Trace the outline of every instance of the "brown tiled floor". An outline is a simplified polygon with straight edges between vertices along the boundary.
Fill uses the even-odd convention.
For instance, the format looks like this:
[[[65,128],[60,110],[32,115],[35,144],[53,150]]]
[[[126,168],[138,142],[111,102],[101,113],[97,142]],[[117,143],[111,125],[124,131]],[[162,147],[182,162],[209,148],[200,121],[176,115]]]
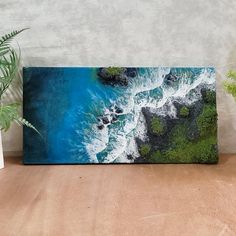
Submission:
[[[177,235],[196,236],[236,235],[236,156],[230,155],[222,155],[218,165],[106,165],[82,166],[76,165],[54,166],[24,166],[20,164],[20,158],[7,158],[6,168],[0,171],[0,236],[12,235],[21,236],[53,235],[78,236],[97,235],[101,236],[124,235],[140,235],[144,236],[153,235]]]

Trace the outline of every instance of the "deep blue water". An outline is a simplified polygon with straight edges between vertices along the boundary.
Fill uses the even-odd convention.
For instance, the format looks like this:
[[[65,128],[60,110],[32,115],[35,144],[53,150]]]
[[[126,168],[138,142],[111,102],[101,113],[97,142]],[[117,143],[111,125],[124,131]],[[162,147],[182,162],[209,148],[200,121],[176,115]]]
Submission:
[[[95,121],[96,117],[88,116],[88,113],[99,113],[103,107],[109,105],[109,100],[105,98],[115,99],[119,95],[119,91],[110,86],[105,86],[99,82],[96,76],[96,69],[86,68],[44,68],[33,67],[29,68],[24,68],[24,117],[33,124],[34,124],[42,135],[43,139],[31,129],[24,128],[24,163],[67,163],[88,162],[89,158],[85,148],[82,144],[85,140],[86,134],[91,128],[88,119]],[[71,150],[74,143],[78,143],[77,148],[72,155]],[[94,96],[96,94],[99,96]]]

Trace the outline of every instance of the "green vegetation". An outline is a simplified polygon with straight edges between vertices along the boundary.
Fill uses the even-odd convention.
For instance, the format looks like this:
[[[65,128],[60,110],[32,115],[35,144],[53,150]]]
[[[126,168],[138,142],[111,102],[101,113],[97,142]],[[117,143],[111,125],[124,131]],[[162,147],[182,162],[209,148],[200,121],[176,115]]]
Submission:
[[[236,71],[234,71],[230,70],[227,75],[228,81],[225,81],[224,86],[225,90],[230,94],[236,99]]]
[[[217,158],[216,153],[212,150],[216,144],[216,136],[211,134],[204,138],[200,138],[200,139],[194,141],[190,141],[187,137],[187,132],[188,130],[187,125],[180,125],[178,126],[173,130],[171,142],[171,147],[175,147],[172,149],[168,149],[165,153],[167,160],[171,160],[171,162],[180,162],[185,163],[198,162],[203,163],[208,161],[215,162]]]
[[[35,127],[19,115],[20,103],[13,102],[6,104],[4,102],[3,96],[6,95],[6,91],[12,93],[16,92],[11,89],[12,82],[13,83],[19,75],[20,59],[18,55],[14,49],[10,44],[14,37],[26,29],[23,29],[19,31],[14,31],[11,33],[5,35],[0,38],[0,129],[6,131],[9,129],[10,125],[13,121],[19,124],[28,126],[28,127],[33,129],[38,132]]]
[[[236,82],[232,81],[234,82],[225,82],[224,85],[226,91],[230,94],[236,99]]]
[[[123,73],[125,69],[121,67],[107,67],[109,68],[104,68],[106,73],[110,76],[117,76]]]
[[[210,136],[205,138],[194,141],[189,141],[186,135],[187,133],[187,125],[177,125],[173,130],[171,134],[170,144],[170,148],[162,152],[158,150],[151,153],[149,158],[150,162],[163,163],[217,163],[217,155],[215,146],[217,141],[216,136],[208,135]]]
[[[183,117],[188,117],[189,115],[189,108],[185,106],[183,106],[180,110],[180,116]]]
[[[158,151],[154,151],[150,156],[149,161],[152,163],[165,163],[167,162],[166,157],[160,150],[156,150]]]
[[[181,146],[187,143],[188,142],[187,135],[187,124],[182,124],[175,126],[172,130],[170,140],[170,142],[172,147],[176,147]]]
[[[165,158],[166,156],[167,161],[174,162],[179,163],[177,162],[188,163],[207,163],[205,162],[214,163],[217,161],[217,154],[215,148],[216,142],[216,138],[212,137],[207,138],[202,140],[198,140],[197,142],[188,142],[184,143],[180,146],[175,147],[177,148],[167,150],[165,153]]]
[[[230,78],[231,78],[236,80],[236,71],[231,70],[227,73],[227,77]]]
[[[147,161],[154,163],[216,163],[218,159],[217,154],[217,115],[216,108],[214,103],[215,99],[215,92],[210,91],[205,97],[208,100],[204,100],[205,102],[200,113],[191,121],[187,120],[183,123],[177,124],[165,135],[168,135],[166,141],[169,144],[164,148],[160,148],[157,150],[153,151],[150,150],[146,157]],[[155,117],[153,122],[152,120],[152,129],[157,128],[158,133],[159,132],[164,130],[162,121]],[[200,136],[197,136],[193,141],[189,137],[189,132],[190,132],[197,127],[199,131]],[[196,122],[196,126],[192,122]],[[186,115],[187,111],[183,113]]]
[[[146,156],[150,153],[151,149],[151,146],[148,144],[142,144],[140,147],[139,151],[141,155],[142,156]]]
[[[216,92],[214,91],[210,91],[210,90],[206,92],[206,100],[208,103],[215,104],[216,102]]]
[[[216,131],[217,129],[216,125],[217,117],[216,107],[211,105],[204,105],[202,113],[198,116],[197,121],[198,128],[200,132],[201,136],[208,136],[209,134],[216,135]]]
[[[216,102],[216,92],[215,91],[207,90],[203,97],[203,98],[206,103],[215,104]]]
[[[154,117],[153,119],[152,117],[151,124],[151,128],[153,133],[156,134],[161,135],[165,133],[165,126],[163,122],[160,118],[156,117]]]

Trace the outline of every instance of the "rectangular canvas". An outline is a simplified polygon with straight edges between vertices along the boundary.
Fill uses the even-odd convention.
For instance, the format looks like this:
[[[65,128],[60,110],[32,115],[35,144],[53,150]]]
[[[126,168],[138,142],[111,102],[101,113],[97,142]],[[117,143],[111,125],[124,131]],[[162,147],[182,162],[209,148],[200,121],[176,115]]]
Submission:
[[[83,164],[106,163],[217,163],[218,159],[217,146],[217,117],[216,106],[215,73],[214,68],[170,68],[166,67],[148,68],[123,68],[117,67],[97,68],[85,67],[71,68],[29,67],[23,69],[24,79],[24,117],[36,127],[40,134],[24,126],[24,164]]]

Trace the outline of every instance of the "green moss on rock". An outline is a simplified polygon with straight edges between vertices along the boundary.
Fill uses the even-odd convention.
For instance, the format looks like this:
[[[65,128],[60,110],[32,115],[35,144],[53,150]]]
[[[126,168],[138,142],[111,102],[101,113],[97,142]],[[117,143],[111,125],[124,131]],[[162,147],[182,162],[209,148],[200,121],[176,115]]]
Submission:
[[[211,104],[215,104],[216,102],[216,92],[211,90],[208,90],[204,91],[202,95],[203,97],[204,102]]]
[[[152,163],[217,163],[218,159],[217,148],[217,117],[215,92],[208,89],[201,89],[202,98],[190,107],[188,107],[182,104],[177,104],[178,116],[181,117],[189,117],[186,119],[179,119],[168,117],[163,118],[157,115],[153,117],[153,114],[146,114],[148,125],[149,142],[148,146],[144,146],[140,147],[140,155],[144,156],[145,161]],[[162,137],[157,137],[156,135],[161,136]]]
[[[151,123],[151,128],[153,133],[156,134],[161,135],[165,133],[165,125],[161,119],[157,117],[153,117],[155,118],[152,118]]]
[[[198,118],[204,125],[200,127],[202,127],[202,133],[204,130],[204,135],[195,140],[189,140],[188,135],[189,127],[189,123],[187,122],[177,125],[171,130],[169,140],[169,146],[167,149],[154,151],[149,155],[148,161],[155,163],[217,163],[218,159],[217,154],[217,141],[216,137],[215,120],[215,112],[213,106],[209,105],[205,105],[202,112]],[[208,125],[205,126],[205,121]]]
[[[215,135],[216,135],[217,125],[216,125],[217,120],[217,116],[216,107],[211,105],[204,105],[202,112],[198,117],[197,120],[198,129],[199,129],[201,137],[202,136],[206,136],[210,134]]]
[[[181,117],[188,117],[189,115],[189,108],[185,106],[184,106],[180,109],[179,114]]]
[[[210,138],[203,139],[193,143],[194,142],[189,142],[177,147],[173,149],[170,149],[165,152],[166,159],[176,163],[180,162],[185,163],[216,163],[217,161],[216,138],[212,137],[208,137]]]
[[[154,151],[150,156],[149,161],[152,163],[165,163],[166,161],[166,157],[160,152],[162,151],[156,150],[158,151]]]
[[[170,137],[170,143],[172,147],[181,146],[187,143],[188,142],[187,135],[187,125],[185,124],[180,124],[176,126],[172,129]]]
[[[115,76],[121,75],[124,71],[125,69],[121,67],[107,67],[109,68],[104,68],[105,72],[107,75],[112,77]]]
[[[146,156],[150,153],[151,149],[151,146],[148,144],[142,144],[140,147],[139,151],[141,155],[142,156]]]

